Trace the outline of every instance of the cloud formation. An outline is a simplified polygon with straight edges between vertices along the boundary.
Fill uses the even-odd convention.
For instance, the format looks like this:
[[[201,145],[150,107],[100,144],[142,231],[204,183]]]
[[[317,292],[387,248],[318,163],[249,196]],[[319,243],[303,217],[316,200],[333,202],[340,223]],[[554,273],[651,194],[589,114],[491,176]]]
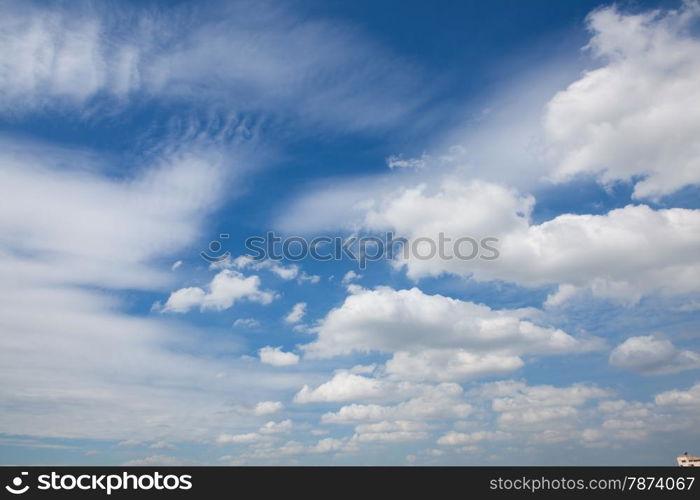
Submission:
[[[700,7],[697,2],[687,1],[677,10],[656,10],[633,14],[623,13],[615,6],[595,10],[587,18],[592,37],[586,48],[598,59],[604,62],[602,67],[587,72],[578,80],[552,98],[547,107],[544,123],[555,180],[566,180],[583,173],[599,174],[603,183],[618,181],[635,182],[634,193],[635,198],[658,199],[686,186],[700,184],[700,112],[695,104],[700,98],[700,42],[692,28],[700,16]]]
[[[684,350],[676,348],[671,341],[651,336],[639,336],[630,338],[615,348],[611,353],[609,359],[611,366],[622,369],[634,371],[647,375],[659,375],[670,374],[693,369],[700,369],[700,354],[690,350]]]

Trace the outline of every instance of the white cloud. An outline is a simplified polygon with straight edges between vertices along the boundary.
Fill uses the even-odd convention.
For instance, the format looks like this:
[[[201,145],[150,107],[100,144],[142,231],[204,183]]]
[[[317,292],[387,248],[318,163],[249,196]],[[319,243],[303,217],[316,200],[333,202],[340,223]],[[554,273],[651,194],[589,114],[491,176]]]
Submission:
[[[263,415],[273,414],[278,412],[282,410],[283,406],[282,402],[276,401],[261,401],[254,406],[253,413],[260,416]]]
[[[514,355],[498,354],[475,354],[463,349],[424,349],[414,353],[402,351],[397,351],[386,364],[387,373],[400,379],[407,380],[462,381],[486,376],[506,374],[522,367],[524,363],[520,357]]]
[[[485,385],[484,394],[495,396],[492,400],[492,409],[499,414],[498,423],[506,428],[525,429],[551,429],[552,423],[558,421],[568,426],[579,415],[579,408],[590,401],[610,397],[610,392],[591,385],[577,384],[567,387],[556,387],[548,385],[528,386],[524,382],[504,381]]]
[[[344,284],[348,284],[361,278],[362,276],[363,275],[359,274],[352,270],[349,270],[343,277],[341,283]]]
[[[615,7],[596,10],[589,17],[592,53],[605,61],[602,68],[584,73],[571,87],[540,101],[553,82],[561,83],[564,63],[556,60],[555,76],[527,77],[501,100],[534,102],[540,116],[541,106],[549,100],[540,141],[537,118],[522,123],[518,106],[494,112],[502,118],[470,127],[466,138],[453,136],[443,142],[442,153],[425,156],[431,173],[395,171],[388,175],[360,178],[338,185],[321,186],[297,200],[280,218],[281,225],[292,230],[317,230],[332,227],[378,230],[390,229],[412,241],[422,236],[437,239],[440,232],[451,238],[495,236],[501,257],[493,261],[428,258],[401,261],[413,280],[447,273],[484,280],[502,280],[530,287],[559,284],[560,290],[548,299],[547,306],[559,305],[583,291],[632,303],[649,294],[682,294],[699,291],[700,261],[699,223],[700,211],[675,208],[661,210],[632,205],[600,215],[564,214],[535,225],[529,220],[534,200],[494,181],[534,187],[549,166],[555,169],[554,177],[563,181],[580,172],[601,173],[604,183],[620,179],[636,182],[635,197],[652,199],[700,181],[699,147],[700,113],[693,104],[700,97],[700,43],[690,29],[700,12],[697,2],[686,2],[676,11],[657,10],[636,15],[621,14]],[[533,150],[546,149],[548,156]]]
[[[294,305],[291,311],[287,314],[285,318],[285,322],[292,324],[297,323],[302,320],[306,313],[307,304],[305,302],[301,302]]]
[[[159,441],[154,443],[149,446],[150,449],[174,449],[177,447],[174,445],[166,441]]]
[[[128,460],[122,465],[127,466],[144,466],[148,467],[159,466],[181,466],[187,464],[187,460],[181,458],[163,455],[154,455],[143,458]]]
[[[472,406],[464,401],[463,389],[459,385],[452,383],[444,383],[434,386],[426,386],[422,388],[421,394],[391,406],[385,406],[377,404],[353,404],[341,407],[336,413],[330,412],[323,415],[321,421],[325,423],[344,424],[354,424],[366,422],[391,421],[421,421],[435,419],[466,418],[472,411]]]
[[[386,365],[387,373],[411,379],[456,380],[482,375],[502,373],[523,366],[519,356],[525,354],[558,354],[584,351],[600,347],[600,342],[594,339],[579,340],[558,329],[541,327],[521,318],[525,313],[521,311],[496,311],[484,306],[439,295],[427,295],[416,288],[398,291],[387,287],[379,287],[374,290],[358,288],[337,308],[330,311],[314,330],[318,335],[316,340],[301,347],[309,358],[324,358],[356,352],[368,353],[374,351],[393,353],[394,357]]]
[[[217,444],[248,444],[266,440],[269,440],[269,438],[256,433],[246,433],[242,434],[237,434],[233,435],[229,434],[221,434],[217,439]]]
[[[408,442],[428,439],[431,435],[428,431],[432,428],[426,423],[397,420],[399,421],[383,421],[375,423],[363,424],[357,425],[352,440],[360,442]]]
[[[700,110],[696,104],[700,98],[700,41],[693,35],[692,25],[697,21],[700,10],[696,1],[688,1],[678,10],[663,11],[657,10],[634,14],[623,14],[614,6],[596,10],[588,16],[588,23],[592,37],[587,47],[595,57],[605,61],[602,67],[585,73],[581,78],[554,96],[549,103],[544,121],[551,158],[555,163],[554,178],[562,181],[580,173],[600,173],[603,182],[635,180],[634,196],[641,198],[655,198],[670,193],[687,185],[700,183]]]
[[[41,9],[25,4],[20,7],[16,2],[4,2],[0,25],[0,35],[5,49],[0,57],[0,65],[3,69],[0,84],[3,107],[29,107],[47,104],[50,98],[62,98],[73,104],[83,102],[102,90],[119,94],[130,91],[130,85],[138,80],[139,49],[129,44],[104,44],[101,36],[105,25],[97,17],[79,9],[71,16],[59,9]],[[113,63],[108,65],[106,59]]]
[[[438,185],[419,184],[413,187],[402,187],[384,194],[374,206],[370,206],[364,217],[364,227],[375,230],[393,229],[399,236],[403,236],[412,240],[418,237],[430,237],[436,242],[441,232],[455,240],[465,236],[480,238],[488,236],[498,236],[527,227],[529,215],[535,200],[529,196],[521,196],[514,190],[498,184],[475,180],[467,181],[453,176],[441,180]],[[452,245],[447,245],[446,251],[447,256],[453,256]],[[467,244],[460,252],[465,255],[471,253]]]
[[[310,275],[303,271],[302,271],[297,278],[297,282],[301,284],[301,283],[308,282],[312,284],[318,284],[322,278],[318,275]]]
[[[257,319],[253,318],[237,318],[233,323],[233,327],[239,327],[252,328],[259,327],[260,323]]]
[[[675,373],[686,370],[700,369],[700,354],[689,350],[679,350],[669,340],[647,336],[630,337],[612,351],[609,358],[610,365],[614,367],[638,372],[647,375],[658,375]]]
[[[149,158],[138,162],[98,157],[90,151],[65,149],[43,143],[2,137],[0,151],[0,356],[4,372],[0,396],[5,405],[0,413],[0,433],[82,439],[155,441],[209,438],[224,420],[244,421],[252,417],[229,406],[232,400],[245,401],[251,390],[261,398],[279,399],[284,387],[298,389],[305,378],[239,359],[241,346],[237,339],[200,335],[185,324],[160,316],[130,315],[132,295],[125,301],[122,290],[162,293],[173,286],[177,274],[170,271],[170,262],[199,239],[206,216],[219,206],[222,194],[238,173],[238,155],[226,154],[218,143],[186,140],[174,145],[165,142],[134,158]],[[245,388],[231,382],[252,376]]]
[[[681,295],[700,291],[700,210],[676,208],[655,210],[645,205],[629,205],[601,215],[564,214],[536,225],[529,222],[533,200],[503,187],[479,182],[457,183],[450,181],[433,190],[425,186],[392,191],[390,195],[382,194],[357,213],[356,221],[372,230],[393,230],[397,236],[407,237],[410,245],[419,238],[427,237],[438,243],[441,232],[448,239],[444,258],[421,259],[411,255],[405,260],[399,251],[395,263],[396,267],[405,267],[408,276],[415,280],[430,276],[438,277],[447,273],[483,281],[501,280],[529,287],[558,285],[559,289],[547,299],[546,306],[555,307],[583,292],[632,304],[651,294]],[[466,236],[474,238],[495,237],[499,241],[491,244],[500,253],[495,260],[484,260],[478,256],[471,260],[454,259],[453,246],[455,241]],[[471,253],[471,245],[465,242],[461,249],[462,255]]]
[[[655,398],[655,404],[662,406],[675,407],[700,408],[700,383],[695,383],[688,391],[676,390],[672,390],[658,394]]]
[[[395,267],[405,267],[408,276],[415,280],[430,276],[437,277],[447,273],[483,281],[501,280],[529,287],[558,285],[561,289],[547,300],[547,306],[557,306],[583,291],[633,304],[645,295],[656,294],[676,295],[700,291],[700,210],[676,208],[655,210],[645,205],[629,205],[601,215],[563,214],[538,224],[530,222],[535,199],[498,184],[474,180],[464,181],[453,174],[428,183],[415,184],[416,179],[404,178],[409,187],[368,186],[361,180],[350,186],[346,194],[329,191],[326,195],[317,193],[304,202],[309,206],[299,208],[296,215],[307,221],[306,212],[329,214],[331,210],[317,206],[333,200],[350,198],[340,205],[351,208],[335,218],[336,225],[348,224],[374,231],[393,231],[397,237],[406,237],[411,247],[420,238],[429,238],[439,243],[441,232],[446,239],[443,256],[437,253],[431,258],[420,258],[412,253],[406,258],[397,245]],[[474,259],[462,260],[454,253],[455,243],[466,236],[479,240],[490,237],[499,239],[488,244],[498,250],[498,258],[491,260],[483,259],[494,253],[482,246]],[[472,255],[472,244],[462,239],[458,249],[462,256]],[[422,257],[428,250],[417,248]]]
[[[207,291],[199,287],[193,287],[183,288],[172,293],[163,307],[164,312],[186,313],[193,308],[198,307],[203,311],[210,309],[218,311],[230,308],[236,301],[247,300],[264,304],[269,304],[275,297],[274,293],[260,289],[260,278],[256,276],[246,277],[237,271],[223,270],[218,273],[207,286]]]
[[[372,400],[395,399],[403,397],[418,390],[418,385],[392,382],[388,380],[369,377],[345,371],[338,371],[330,380],[313,389],[306,385],[295,395],[294,401],[298,403],[331,402],[336,402],[366,400]]]
[[[623,400],[605,401],[599,403],[596,417],[602,422],[591,425],[581,433],[581,440],[595,446],[608,446],[617,442],[648,440],[654,436],[664,436],[664,440],[675,434],[681,436],[680,444],[685,443],[695,430],[695,417],[700,406],[700,384],[696,384],[686,391],[675,389],[657,394],[651,402],[627,401]]]
[[[241,112],[261,111],[352,129],[371,129],[385,127],[405,117],[420,104],[427,94],[419,71],[343,22],[297,15],[293,9],[267,2],[247,2],[243,1],[194,10],[187,8],[158,9],[129,6],[116,11],[101,5],[66,9],[59,5],[41,6],[24,2],[3,2],[0,11],[0,36],[5,50],[0,55],[0,110],[18,113],[39,109],[84,109],[95,103],[115,107],[128,103],[138,103],[141,96],[167,100],[187,99],[191,103],[222,104]]]
[[[494,441],[507,439],[511,436],[509,434],[501,431],[476,431],[469,433],[463,433],[452,431],[450,431],[441,436],[438,440],[437,443],[441,445],[449,446],[468,445],[485,441]]]
[[[178,269],[183,265],[183,261],[182,260],[178,260],[172,264],[171,269],[172,270],[174,271]]]
[[[387,166],[391,169],[398,168],[403,168],[418,169],[425,168],[427,164],[427,160],[425,155],[417,158],[404,158],[400,155],[392,155],[386,159]]]
[[[408,276],[414,279],[448,273],[480,280],[503,280],[530,287],[557,284],[561,287],[559,293],[549,298],[548,305],[556,305],[585,289],[599,296],[616,298],[633,304],[646,294],[684,294],[700,290],[700,211],[678,208],[655,210],[645,205],[629,205],[602,215],[564,214],[539,224],[530,224],[529,219],[534,201],[502,186],[473,181],[462,183],[447,181],[431,192],[424,186],[397,191],[366,213],[365,223],[369,228],[379,230],[391,229],[411,242],[425,236],[438,243],[442,232],[448,241],[443,259],[437,254],[431,259],[419,258],[412,254],[406,259],[399,254],[395,265],[405,266]],[[471,260],[456,259],[453,250],[455,241],[466,236],[474,238],[496,237],[499,256],[493,260],[482,259],[481,255]],[[460,253],[470,255],[472,246],[466,243]]]
[[[297,364],[300,358],[297,354],[290,352],[283,352],[281,346],[277,347],[267,346],[258,350],[260,362],[274,366],[288,366]]]
[[[274,434],[287,433],[291,432],[293,425],[292,421],[289,419],[278,422],[270,421],[264,424],[258,431],[259,433],[264,434]]]
[[[325,438],[318,441],[316,445],[309,450],[313,453],[329,453],[341,451],[346,448],[346,442],[343,440],[332,438]]]
[[[268,270],[284,280],[291,280],[297,277],[300,271],[299,266],[295,264],[285,266],[276,261],[270,260],[257,260],[249,255],[242,255],[232,260],[227,259],[213,265],[215,267],[224,267],[229,266],[241,270],[249,268],[255,270]]]
[[[191,243],[199,235],[201,222],[220,202],[223,187],[232,181],[230,171],[236,171],[235,160],[226,160],[215,146],[188,142],[175,148],[163,145],[167,152],[156,157],[150,164],[132,165],[131,173],[119,179],[107,174],[113,166],[88,151],[63,149],[45,143],[0,137],[0,177],[2,181],[2,196],[0,200],[0,245],[3,251],[12,254],[12,263],[8,259],[7,281],[21,275],[24,282],[94,285],[109,288],[157,289],[173,281],[174,276],[149,264],[154,260],[171,255]],[[34,252],[44,258],[32,259],[18,257]],[[42,205],[35,203],[36,198],[44,201]]]

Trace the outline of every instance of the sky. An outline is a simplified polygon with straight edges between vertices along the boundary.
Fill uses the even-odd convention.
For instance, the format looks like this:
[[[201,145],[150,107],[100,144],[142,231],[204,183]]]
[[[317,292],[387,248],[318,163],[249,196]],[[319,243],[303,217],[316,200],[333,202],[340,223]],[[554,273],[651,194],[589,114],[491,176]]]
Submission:
[[[683,451],[700,454],[700,61],[700,3],[694,0],[664,2],[534,1],[455,2],[207,1],[199,2],[1,2],[0,16],[0,465],[673,465]],[[458,259],[451,246],[444,255],[401,254],[362,263],[347,256],[333,260],[253,257],[245,240],[271,233],[283,239],[401,237],[408,246],[442,238],[492,238],[497,258]]]

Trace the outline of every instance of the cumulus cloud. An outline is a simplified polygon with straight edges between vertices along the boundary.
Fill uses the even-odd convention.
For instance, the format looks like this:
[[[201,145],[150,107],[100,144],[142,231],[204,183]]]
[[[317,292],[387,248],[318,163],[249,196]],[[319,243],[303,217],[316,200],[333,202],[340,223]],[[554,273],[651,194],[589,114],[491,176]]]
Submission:
[[[548,304],[557,305],[582,290],[632,303],[650,293],[683,294],[698,291],[700,271],[700,210],[675,208],[656,210],[644,205],[629,205],[602,215],[564,214],[539,224],[529,223],[534,200],[497,185],[472,181],[461,184],[447,182],[431,192],[425,186],[398,191],[386,198],[379,206],[367,212],[365,222],[371,229],[392,229],[411,243],[424,236],[439,242],[441,233],[448,239],[444,256],[436,254],[431,258],[421,258],[411,253],[407,257],[399,253],[395,265],[405,267],[409,277],[416,279],[449,273],[481,280],[504,280],[526,286],[560,285],[559,293],[551,297]],[[494,237],[499,240],[491,245],[498,249],[498,258],[487,260],[480,254],[469,260],[458,259],[454,251],[455,242],[466,236],[474,238]],[[468,244],[460,252],[469,256],[473,248]]]
[[[407,379],[460,380],[483,375],[502,373],[522,367],[521,354],[558,354],[584,351],[601,347],[597,339],[577,339],[558,329],[538,326],[522,317],[525,313],[517,311],[497,311],[484,306],[439,295],[428,295],[416,288],[408,290],[396,290],[386,287],[379,287],[373,290],[358,288],[346,298],[341,306],[329,312],[314,329],[317,334],[316,340],[301,347],[309,358],[325,358],[357,352],[369,353],[375,351],[394,354],[386,366],[388,374]]]
[[[413,280],[450,274],[482,281],[505,281],[528,287],[558,286],[559,290],[548,299],[547,306],[557,306],[583,292],[632,304],[649,294],[679,295],[700,291],[700,210],[677,208],[655,209],[645,205],[629,205],[601,214],[562,214],[540,223],[531,222],[535,199],[503,185],[490,182],[462,179],[449,175],[436,181],[422,182],[408,178],[398,187],[365,186],[362,180],[347,188],[351,193],[316,193],[304,202],[310,206],[298,210],[327,214],[330,210],[314,205],[345,197],[349,200],[341,206],[353,207],[335,220],[336,224],[346,223],[372,231],[389,231],[407,239],[409,248],[416,247],[417,251],[406,254],[398,247],[394,249],[394,267],[403,268]],[[419,238],[428,238],[437,243],[444,241],[442,255],[436,250],[429,259],[430,249],[420,243]],[[497,250],[497,254],[484,248],[484,238],[497,238],[485,243]],[[310,218],[300,213],[296,213],[303,221]],[[345,220],[349,211],[353,217]]]
[[[281,346],[276,347],[268,346],[262,348],[258,351],[260,362],[274,366],[288,366],[297,364],[300,358],[297,354],[290,352],[283,352]]]
[[[290,418],[279,422],[271,421],[267,422],[258,429],[257,432],[251,432],[236,434],[231,434],[223,433],[218,436],[216,442],[221,445],[231,444],[242,445],[254,445],[252,446],[264,445],[271,446],[275,440],[275,436],[281,434],[287,434],[292,430],[293,424]]]
[[[459,419],[466,418],[474,408],[464,400],[464,391],[458,384],[450,383],[444,383],[433,386],[424,386],[418,395],[394,405],[364,404],[354,404],[343,406],[336,412],[324,413],[321,420],[324,423],[345,424],[359,424],[364,422],[395,421],[421,421],[437,419]]]
[[[700,112],[695,104],[700,98],[700,41],[693,33],[693,25],[700,14],[699,3],[689,0],[677,10],[657,10],[625,15],[615,6],[596,10],[588,16],[588,26],[593,36],[586,48],[597,58],[605,62],[602,67],[584,73],[581,78],[554,96],[548,105],[544,121],[550,156],[555,165],[553,177],[558,180],[566,180],[579,173],[599,173],[603,182],[619,180],[635,182],[634,197],[655,199],[686,186],[700,183]]]
[[[270,421],[261,426],[258,432],[262,434],[273,434],[288,433],[292,430],[293,424],[290,418],[279,422]]]
[[[677,349],[669,340],[648,336],[638,336],[629,338],[613,350],[608,358],[611,366],[622,369],[634,371],[647,375],[659,375],[676,373],[685,370],[700,369],[700,354],[694,351]]]
[[[686,391],[680,390],[673,390],[660,393],[655,396],[655,403],[661,406],[687,408],[700,408],[700,383],[697,383]]]
[[[548,385],[530,386],[522,382],[507,381],[496,382],[486,386],[484,393],[493,395],[492,404],[493,410],[499,414],[498,420],[500,425],[505,427],[526,428],[541,428],[549,426],[554,421],[562,421],[566,423],[575,418],[579,412],[578,408],[590,401],[610,397],[609,392],[595,386],[582,384],[577,384],[567,387],[556,387]]]
[[[424,349],[414,353],[402,351],[396,352],[386,364],[386,373],[403,380],[462,381],[480,377],[502,375],[516,370],[524,366],[524,362],[519,356],[502,354],[475,354],[463,349]]]
[[[596,414],[597,422],[584,430],[581,434],[581,440],[584,445],[604,446],[609,443],[647,440],[652,436],[662,435],[666,439],[671,436],[680,436],[678,443],[683,445],[694,430],[695,416],[700,406],[700,384],[696,384],[687,390],[674,389],[656,394],[650,402],[618,400],[603,401],[599,403]]]
[[[253,410],[253,414],[258,416],[265,415],[273,414],[278,412],[282,410],[283,406],[282,402],[276,401],[261,401],[255,405]]]
[[[331,438],[325,438],[318,441],[315,446],[310,449],[310,452],[315,453],[332,453],[342,451],[347,449],[348,445],[346,441],[341,439]]]
[[[259,276],[252,276],[246,277],[237,271],[224,270],[217,274],[207,286],[207,290],[197,287],[191,287],[183,288],[171,293],[163,308],[165,312],[185,313],[196,307],[203,311],[211,309],[217,311],[228,309],[237,301],[246,300],[263,304],[269,304],[276,297],[273,292],[261,290],[260,286],[261,282]]]
[[[634,303],[647,294],[684,294],[698,291],[699,278],[698,211],[676,208],[656,210],[645,205],[632,205],[602,214],[563,214],[535,225],[529,219],[535,199],[493,182],[507,182],[516,170],[530,179],[539,179],[549,164],[554,179],[562,182],[582,173],[599,174],[605,185],[618,180],[635,182],[634,197],[654,199],[700,181],[699,147],[700,112],[696,111],[700,81],[700,42],[692,30],[700,12],[696,1],[687,1],[678,10],[657,10],[627,15],[614,6],[596,10],[587,18],[592,37],[587,49],[602,62],[602,67],[583,73],[570,87],[544,99],[543,161],[537,161],[520,143],[538,141],[538,120],[511,126],[513,111],[501,125],[463,139],[449,137],[459,143],[425,158],[431,165],[430,175],[394,171],[389,175],[356,179],[341,186],[323,186],[297,201],[280,219],[285,227],[296,228],[310,221],[318,228],[335,227],[393,230],[412,241],[425,236],[437,241],[440,231],[451,239],[492,236],[498,238],[499,258],[493,261],[434,258],[398,260],[413,280],[448,273],[484,280],[501,280],[528,286],[559,285],[559,291],[551,296],[546,305],[558,306],[582,291]],[[514,148],[526,163],[518,163],[489,151]],[[526,80],[519,85],[518,102],[525,96],[538,102],[525,88],[540,85]],[[464,149],[486,151],[472,168],[473,158],[463,154]],[[526,141],[512,135],[514,127]],[[518,179],[518,186],[534,185]]]
[[[305,302],[301,302],[294,305],[292,309],[284,318],[286,323],[294,324],[299,322],[302,320],[306,313],[307,304]]]
[[[408,394],[417,392],[420,387],[406,383],[398,383],[384,379],[364,376],[348,371],[340,370],[330,380],[313,389],[306,384],[295,396],[294,401],[298,403],[331,402],[395,399],[404,397]]]
[[[363,275],[357,273],[353,270],[349,270],[343,277],[341,283],[344,284],[348,284],[361,278],[362,276]]]

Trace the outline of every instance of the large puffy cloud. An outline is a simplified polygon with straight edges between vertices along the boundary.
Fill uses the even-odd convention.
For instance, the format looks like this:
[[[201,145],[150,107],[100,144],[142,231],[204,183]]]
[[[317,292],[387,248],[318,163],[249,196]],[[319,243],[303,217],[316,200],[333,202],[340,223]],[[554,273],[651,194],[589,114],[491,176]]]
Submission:
[[[521,354],[557,354],[586,351],[598,347],[600,343],[595,339],[579,340],[558,329],[542,327],[522,318],[526,314],[522,311],[496,311],[484,306],[439,295],[428,295],[416,288],[408,290],[396,290],[386,287],[379,287],[373,290],[355,288],[342,305],[328,313],[315,328],[317,339],[301,347],[309,358],[324,358],[356,352],[368,353],[374,351],[394,354],[386,365],[387,373],[401,379],[459,380],[484,375],[502,373],[522,367]]]
[[[554,179],[565,180],[579,173],[600,173],[604,183],[618,180],[635,181],[634,196],[641,198],[657,198],[686,186],[700,183],[700,108],[696,105],[700,98],[700,41],[693,33],[693,25],[700,14],[700,3],[688,0],[679,10],[623,14],[615,6],[597,10],[588,16],[589,28],[593,35],[587,47],[596,57],[605,61],[604,66],[586,73],[566,89],[556,94],[548,104],[544,122],[551,159],[554,163]]]
[[[368,190],[363,197],[352,198],[352,221],[355,226],[372,231],[389,231],[409,241],[405,248],[418,250],[406,253],[398,243],[393,247],[394,265],[405,268],[408,276],[415,280],[430,276],[436,277],[447,273],[483,281],[500,280],[530,287],[559,285],[560,289],[548,301],[549,305],[560,304],[580,291],[587,290],[595,295],[632,303],[649,294],[681,295],[700,291],[700,211],[680,208],[654,209],[646,205],[630,205],[602,214],[563,214],[537,224],[530,221],[535,199],[502,185],[482,181],[466,180],[451,175],[433,183],[415,183],[417,179],[405,179],[405,186]],[[429,245],[421,238],[430,238],[436,247],[431,256]],[[474,246],[465,237],[483,242],[473,253]],[[497,259],[492,251],[484,248],[484,244],[498,249]],[[499,241],[481,241],[493,237]],[[441,238],[443,251],[439,251]],[[311,205],[303,210],[313,210]]]
[[[503,280],[527,286],[560,285],[560,292],[549,300],[554,305],[583,288],[600,295],[635,303],[642,295],[653,293],[680,294],[700,291],[700,211],[677,208],[655,210],[645,205],[629,205],[602,215],[564,214],[539,224],[529,223],[533,200],[501,186],[477,181],[459,182],[448,180],[432,191],[423,186],[391,192],[366,212],[365,225],[371,229],[390,229],[409,240],[409,244],[426,237],[439,242],[441,232],[446,239],[444,255],[437,253],[426,259],[427,251],[397,253],[395,265],[405,267],[409,276],[415,279],[449,273],[484,280]],[[456,241],[467,236],[479,240],[486,237],[495,237],[499,240],[488,244],[498,249],[497,259],[480,247],[479,254],[466,261],[453,251]],[[470,256],[471,244],[462,244],[461,256]]]
[[[425,183],[411,188],[400,188],[390,193],[379,201],[378,207],[369,209],[365,217],[364,225],[373,230],[391,229],[401,236],[414,238],[421,237],[429,237],[437,241],[441,232],[454,239],[465,236],[480,238],[505,234],[528,227],[528,218],[535,200],[529,196],[521,196],[514,190],[498,184],[474,180],[468,181],[454,177],[448,177],[432,190]],[[446,257],[454,257],[454,245],[445,245]],[[460,254],[470,254],[468,245],[465,245]]]
[[[589,289],[595,294],[632,302],[649,293],[682,294],[698,291],[700,236],[700,211],[683,209],[654,210],[646,206],[629,205],[602,215],[562,215],[541,224],[531,226],[525,233],[514,233],[504,237],[500,247],[501,256],[492,268],[485,266],[474,274],[478,279],[499,278],[530,286],[558,283],[563,293],[579,288]]]
[[[656,338],[652,336],[630,337],[611,352],[609,359],[610,364],[614,367],[633,371],[648,375],[655,375],[670,374],[692,369],[700,369],[700,354],[694,351],[678,349],[667,339]]]

